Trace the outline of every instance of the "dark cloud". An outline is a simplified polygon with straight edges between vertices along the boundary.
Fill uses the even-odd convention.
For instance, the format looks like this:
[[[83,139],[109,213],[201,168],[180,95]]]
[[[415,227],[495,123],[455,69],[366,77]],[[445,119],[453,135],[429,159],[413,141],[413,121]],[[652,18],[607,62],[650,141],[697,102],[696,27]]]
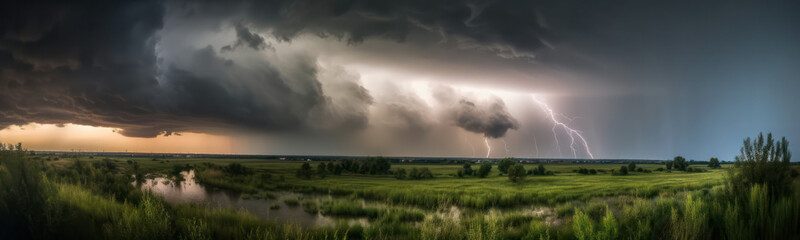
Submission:
[[[32,122],[57,124],[72,123],[119,128],[121,134],[133,137],[152,137],[186,131],[211,132],[233,127],[269,131],[300,129],[323,125],[343,129],[364,129],[367,125],[372,96],[356,81],[331,82],[325,91],[317,76],[318,70],[314,57],[301,57],[278,66],[266,61],[247,67],[218,53],[211,47],[180,51],[180,57],[157,56],[158,48],[185,48],[161,42],[160,31],[164,31],[164,19],[180,19],[201,30],[235,28],[234,43],[220,47],[223,53],[243,46],[255,51],[272,47],[264,37],[254,32],[253,28],[269,31],[276,40],[287,41],[305,33],[342,39],[350,43],[359,43],[370,37],[380,37],[402,41],[413,31],[429,32],[471,48],[483,48],[502,53],[532,52],[542,44],[519,39],[535,39],[541,29],[513,29],[509,22],[535,20],[535,14],[528,4],[497,3],[435,2],[402,3],[393,1],[237,1],[224,4],[202,1],[147,1],[88,3],[71,3],[61,2],[25,4],[2,9],[0,60],[2,64],[1,97],[5,104],[0,108],[0,128]],[[413,105],[397,102],[385,106],[407,122],[410,128],[421,129],[425,120]],[[489,118],[483,131],[488,136],[500,136],[506,131],[493,127],[496,122]]]
[[[504,103],[499,99],[495,99],[483,106],[478,106],[473,102],[462,99],[455,108],[453,114],[453,120],[455,125],[471,132],[480,133],[489,138],[499,138],[505,136],[506,132],[511,129],[516,130],[519,126],[518,121],[508,113]]]
[[[351,129],[361,129],[368,123],[365,106],[354,112],[349,106],[354,102],[371,104],[368,92],[355,82],[343,83],[337,91],[342,91],[344,96],[333,100],[325,93],[317,77],[318,67],[315,57],[301,55],[292,59],[282,59],[282,66],[276,66],[268,61],[258,62],[244,66],[220,55],[211,47],[183,50],[178,61],[157,56],[160,38],[166,12],[163,1],[134,1],[128,2],[78,3],[49,3],[22,5],[2,9],[0,50],[0,128],[33,122],[57,124],[70,123],[118,128],[120,134],[132,137],[152,137],[180,132],[221,132],[227,129],[249,129],[261,131],[286,131],[314,127],[307,125],[315,110],[342,117],[339,125],[347,125]],[[232,48],[242,45],[257,50],[268,47],[265,39],[241,25],[235,25],[237,39]],[[167,46],[178,50],[186,46]]]
[[[503,100],[495,96],[491,96],[488,98],[477,98],[468,93],[460,93],[449,87],[443,86],[436,86],[433,89],[434,98],[443,106],[445,106],[445,119],[454,125],[471,132],[482,134],[488,138],[499,138],[504,137],[508,130],[515,130],[519,128],[519,123],[509,112]]]
[[[269,44],[265,42],[265,39],[261,36],[257,34],[252,32],[247,28],[239,24],[235,25],[237,40],[233,44],[224,46],[220,49],[223,51],[231,51],[243,45],[251,48],[255,50],[261,50],[267,48],[273,48]]]
[[[188,17],[196,18],[207,17],[222,19],[231,17],[246,19],[255,27],[270,31],[275,38],[284,41],[290,41],[301,34],[309,34],[340,39],[352,44],[358,44],[369,38],[383,38],[404,42],[409,35],[419,32],[433,34],[439,37],[441,42],[449,42],[465,49],[488,51],[507,58],[533,58],[536,51],[544,47],[555,38],[544,26],[543,19],[534,2],[521,0],[503,1],[432,1],[340,0],[252,1],[244,0],[221,3],[201,1],[180,5],[187,8]]]

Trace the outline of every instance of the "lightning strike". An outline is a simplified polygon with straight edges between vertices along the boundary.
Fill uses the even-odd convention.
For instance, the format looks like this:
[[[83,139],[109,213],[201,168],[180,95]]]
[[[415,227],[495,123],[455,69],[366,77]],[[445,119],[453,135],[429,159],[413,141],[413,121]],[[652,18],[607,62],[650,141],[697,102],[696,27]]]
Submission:
[[[491,147],[488,141],[488,137],[485,137],[484,140],[485,143],[487,148],[487,153],[486,158],[489,158],[491,151]]]
[[[507,144],[505,140],[506,139],[502,139],[502,143],[503,142],[506,153],[506,157],[509,157],[510,156],[510,152]]]
[[[574,157],[577,157],[577,151],[575,147],[575,137],[577,136],[580,141],[582,142],[586,152],[590,158],[594,159],[593,155],[590,150],[588,144],[585,139],[580,132],[571,128],[557,119],[555,115],[562,115],[556,113],[545,103],[533,96],[533,100],[537,103],[550,118],[553,121],[554,125],[552,129],[557,148],[559,145],[556,132],[556,128],[560,127],[564,129],[567,133],[570,138],[570,148],[572,151]]]

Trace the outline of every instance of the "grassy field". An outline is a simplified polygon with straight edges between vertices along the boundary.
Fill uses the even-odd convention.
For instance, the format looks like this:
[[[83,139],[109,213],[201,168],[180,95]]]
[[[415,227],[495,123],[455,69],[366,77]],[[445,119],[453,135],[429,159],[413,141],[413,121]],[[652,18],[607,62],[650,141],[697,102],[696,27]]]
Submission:
[[[329,174],[323,179],[316,177],[309,180],[297,178],[294,174],[303,162],[262,159],[211,159],[181,158],[171,159],[113,158],[123,168],[128,160],[136,161],[143,170],[149,172],[167,172],[175,165],[210,163],[221,165],[239,163],[259,173],[271,173],[272,181],[267,185],[266,190],[278,187],[303,192],[346,194],[353,194],[358,197],[373,200],[380,200],[397,204],[407,204],[430,208],[448,205],[476,208],[499,207],[511,207],[522,204],[553,204],[576,200],[588,200],[594,197],[629,195],[641,197],[652,197],[667,192],[673,192],[711,188],[721,184],[725,169],[710,169],[706,172],[692,173],[677,171],[668,172],[654,170],[665,167],[660,164],[640,164],[636,166],[653,171],[649,173],[633,172],[626,176],[611,175],[609,171],[619,169],[622,164],[545,164],[545,169],[556,172],[554,176],[530,176],[520,183],[512,183],[494,167],[487,178],[469,177],[459,178],[454,175],[463,166],[452,164],[393,164],[392,169],[403,168],[407,169],[425,167],[433,172],[435,178],[416,180],[399,180],[390,175],[367,175],[346,173],[340,176]],[[582,175],[572,171],[581,168],[607,170],[594,175]],[[65,166],[74,160],[63,159],[52,163]],[[100,158],[91,158],[82,157],[81,161],[100,161]],[[538,165],[526,164],[525,168],[533,168]],[[310,162],[315,169],[318,162]],[[696,168],[706,168],[699,165],[692,165]],[[285,181],[277,181],[282,176]]]
[[[723,165],[723,169],[709,169],[699,165],[690,166],[704,171],[694,172],[656,170],[665,166],[657,164],[638,164],[644,171],[621,176],[611,174],[611,170],[620,170],[620,164],[547,164],[543,166],[554,175],[528,175],[523,181],[515,183],[499,172],[496,163],[486,178],[472,176],[458,177],[456,173],[464,167],[456,164],[392,164],[391,173],[400,169],[429,168],[434,178],[425,179],[397,179],[391,174],[326,174],[324,178],[316,173],[318,162],[310,162],[314,173],[310,179],[298,178],[296,173],[305,162],[262,159],[111,158],[85,157],[58,159],[52,156],[25,156],[18,151],[2,151],[0,155],[0,187],[7,190],[0,192],[0,213],[10,213],[0,218],[0,237],[108,239],[432,239],[794,239],[800,235],[800,191],[792,191],[777,197],[764,185],[747,185],[736,192],[730,188],[729,165]],[[192,204],[168,204],[160,198],[133,186],[131,175],[170,176],[187,169],[194,169],[196,180],[205,185],[245,192],[248,197],[267,196],[310,213],[331,216],[368,218],[368,225],[356,224],[340,219],[332,226],[306,227],[261,220],[250,212],[234,209],[218,209]],[[277,191],[331,194],[339,197],[322,199],[304,198],[300,195],[273,197]],[[594,175],[585,175],[574,172],[581,167],[599,171]],[[244,174],[234,174],[229,170],[236,164],[244,165]],[[800,181],[794,172],[788,186],[796,190]],[[523,167],[532,169],[538,166],[531,164]],[[38,171],[42,174],[17,174]]]

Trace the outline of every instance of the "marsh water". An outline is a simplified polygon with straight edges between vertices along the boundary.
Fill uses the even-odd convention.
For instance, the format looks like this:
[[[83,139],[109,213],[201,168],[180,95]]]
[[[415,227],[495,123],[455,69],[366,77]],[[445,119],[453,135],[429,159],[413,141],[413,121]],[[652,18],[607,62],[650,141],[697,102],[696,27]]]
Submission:
[[[300,206],[289,206],[283,202],[283,198],[292,197],[299,199],[319,199],[332,198],[332,196],[315,196],[289,192],[275,192],[276,199],[267,199],[243,198],[241,193],[216,189],[204,186],[194,181],[194,170],[181,172],[182,180],[163,177],[150,178],[141,183],[141,189],[150,191],[163,197],[167,203],[176,204],[195,203],[211,207],[241,209],[245,210],[264,220],[270,220],[282,223],[290,223],[308,227],[335,225],[339,220],[344,220],[351,224],[357,224],[365,225],[369,223],[366,218],[341,218],[325,216],[320,213],[308,213]],[[279,205],[279,209],[270,209],[270,206],[275,204]]]
[[[358,224],[364,226],[369,224],[368,218],[347,218],[327,216],[320,213],[307,213],[302,206],[289,206],[282,200],[288,198],[295,198],[301,201],[305,199],[313,199],[319,202],[335,198],[331,195],[307,194],[283,191],[273,192],[276,199],[263,199],[243,197],[242,193],[208,187],[196,182],[194,178],[194,170],[181,172],[181,177],[158,177],[145,179],[140,186],[142,190],[148,190],[162,197],[170,204],[184,204],[191,203],[204,205],[209,207],[224,208],[232,208],[236,210],[245,210],[264,220],[295,224],[306,227],[331,226],[343,221],[351,225]],[[555,214],[553,207],[537,206],[528,206],[519,208],[507,209],[492,208],[485,211],[484,214],[493,215],[500,215],[504,213],[513,212],[545,218],[548,225],[560,223]],[[459,219],[462,212],[460,208],[453,206],[437,211],[429,212],[441,218]],[[279,205],[278,209],[271,209],[270,205]],[[367,204],[363,200],[361,204]]]

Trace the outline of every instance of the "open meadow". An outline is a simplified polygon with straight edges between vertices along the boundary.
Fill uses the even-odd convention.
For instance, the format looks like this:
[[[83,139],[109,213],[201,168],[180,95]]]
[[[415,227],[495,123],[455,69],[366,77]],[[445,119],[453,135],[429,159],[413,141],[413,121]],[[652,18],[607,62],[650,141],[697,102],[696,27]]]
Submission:
[[[17,234],[46,238],[104,238],[127,239],[155,238],[170,239],[529,239],[661,239],[752,238],[764,234],[775,237],[798,236],[797,224],[800,215],[799,194],[794,190],[776,199],[766,186],[755,185],[738,194],[728,186],[739,169],[732,164],[678,164],[677,160],[651,163],[627,164],[520,164],[512,159],[413,164],[387,160],[379,157],[356,160],[345,159],[321,161],[262,159],[107,157],[80,155],[33,155],[15,150],[4,150],[1,174],[6,193],[22,194],[28,198],[4,196],[4,207],[36,205],[22,210],[19,214],[35,214],[36,223],[50,231]],[[791,179],[787,184],[792,189],[798,185],[796,170],[786,165]],[[33,171],[42,177],[32,177]]]

